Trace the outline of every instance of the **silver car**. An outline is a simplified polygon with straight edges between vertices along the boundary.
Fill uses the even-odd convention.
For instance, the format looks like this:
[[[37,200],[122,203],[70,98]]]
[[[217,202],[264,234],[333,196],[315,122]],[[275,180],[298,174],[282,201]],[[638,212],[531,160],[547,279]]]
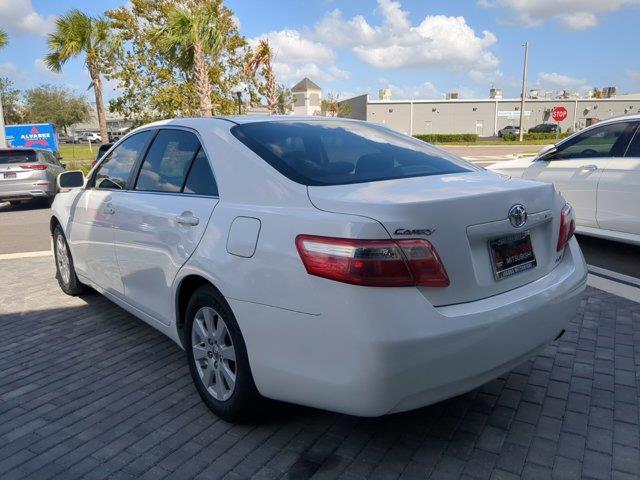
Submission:
[[[65,170],[65,166],[56,157],[53,153],[45,150],[22,148],[0,149],[0,202],[9,201],[12,205],[16,205],[26,200],[39,199],[44,199],[50,203],[54,198],[56,191],[56,180],[58,175]]]

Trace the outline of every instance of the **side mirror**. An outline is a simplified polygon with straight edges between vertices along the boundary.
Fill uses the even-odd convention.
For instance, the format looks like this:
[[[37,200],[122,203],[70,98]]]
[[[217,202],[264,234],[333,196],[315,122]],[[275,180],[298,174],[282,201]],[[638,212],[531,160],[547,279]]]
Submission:
[[[82,171],[78,170],[68,171],[62,173],[58,175],[57,179],[57,183],[59,190],[63,190],[83,187],[84,183],[84,175]]]
[[[538,153],[537,157],[539,160],[556,152],[558,150],[557,149],[556,145],[551,144],[553,145],[547,145],[541,148]]]

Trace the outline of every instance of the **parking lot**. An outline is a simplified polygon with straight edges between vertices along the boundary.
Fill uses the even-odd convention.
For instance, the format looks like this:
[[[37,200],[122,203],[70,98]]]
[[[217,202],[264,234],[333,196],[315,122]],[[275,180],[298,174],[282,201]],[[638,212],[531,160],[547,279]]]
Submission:
[[[74,299],[63,294],[55,282],[47,225],[50,210],[40,205],[0,206],[0,366],[0,479],[203,478],[298,478],[487,478],[498,479],[525,478],[638,478],[640,467],[640,307],[640,290],[626,283],[623,297],[590,286],[577,316],[572,319],[565,335],[534,359],[470,393],[416,411],[374,419],[362,419],[292,405],[276,404],[258,424],[235,426],[217,419],[202,403],[193,386],[182,350],[162,335],[95,293]],[[630,277],[640,277],[640,249],[581,236],[579,240],[590,266]],[[591,285],[618,284],[606,276],[592,277]]]

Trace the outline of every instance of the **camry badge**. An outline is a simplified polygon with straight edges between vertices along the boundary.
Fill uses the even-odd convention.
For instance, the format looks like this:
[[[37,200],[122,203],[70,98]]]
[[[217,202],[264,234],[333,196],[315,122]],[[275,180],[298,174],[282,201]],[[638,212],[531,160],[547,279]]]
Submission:
[[[514,204],[510,209],[508,213],[508,218],[513,227],[518,228],[522,227],[526,223],[527,219],[527,212],[525,208],[522,204]]]
[[[399,228],[394,231],[394,235],[410,236],[411,235],[421,235],[428,236],[434,233],[436,229],[435,228],[431,229],[425,228],[427,229],[413,229]]]

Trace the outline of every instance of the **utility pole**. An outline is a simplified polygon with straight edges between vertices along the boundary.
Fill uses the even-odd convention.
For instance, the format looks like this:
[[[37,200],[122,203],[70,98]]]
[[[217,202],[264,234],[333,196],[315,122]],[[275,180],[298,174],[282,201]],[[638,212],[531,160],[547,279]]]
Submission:
[[[527,70],[528,58],[528,42],[525,42],[524,47],[524,60],[523,71],[522,86],[520,108],[520,113],[519,136],[519,141],[523,142],[524,128],[523,122],[524,118],[525,99],[526,91]]]
[[[7,144],[6,140],[5,129],[4,117],[1,94],[0,96],[0,148],[7,148]]]

